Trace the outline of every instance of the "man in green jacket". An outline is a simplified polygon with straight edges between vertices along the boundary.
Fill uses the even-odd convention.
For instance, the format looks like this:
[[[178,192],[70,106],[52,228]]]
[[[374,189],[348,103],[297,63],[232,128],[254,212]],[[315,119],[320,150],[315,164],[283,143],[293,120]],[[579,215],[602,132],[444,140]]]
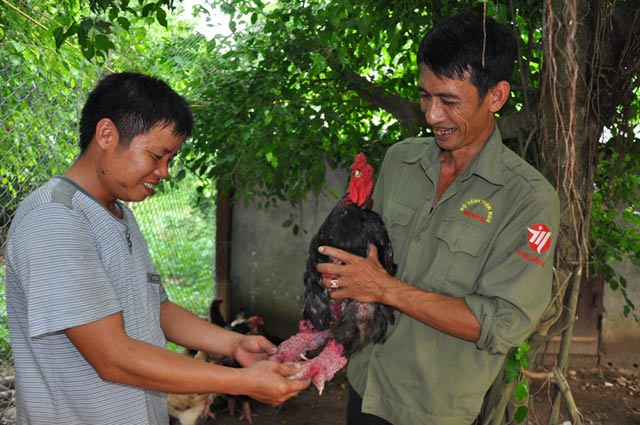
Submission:
[[[455,425],[474,423],[479,413],[486,392],[497,376],[509,349],[519,345],[534,329],[551,299],[553,256],[559,225],[559,201],[555,190],[540,173],[503,145],[494,117],[509,98],[511,77],[516,54],[516,41],[510,30],[491,19],[466,12],[441,21],[423,37],[418,53],[421,106],[435,137],[406,139],[388,149],[373,194],[374,208],[383,218],[391,236],[398,268],[396,277],[389,276],[378,262],[374,246],[366,259],[329,247],[320,247],[321,252],[342,261],[343,265],[326,263],[318,266],[320,272],[339,276],[337,289],[332,289],[332,299],[350,298],[365,302],[381,302],[397,309],[396,320],[383,344],[369,346],[349,359],[348,376],[351,387],[347,413],[349,425],[374,424],[418,425],[422,424]],[[323,279],[328,289],[332,285],[329,279]]]

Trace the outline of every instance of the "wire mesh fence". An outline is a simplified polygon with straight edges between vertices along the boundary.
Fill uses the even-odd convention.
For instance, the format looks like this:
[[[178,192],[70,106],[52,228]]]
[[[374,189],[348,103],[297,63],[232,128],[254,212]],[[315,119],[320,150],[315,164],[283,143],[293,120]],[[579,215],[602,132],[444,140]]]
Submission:
[[[22,52],[22,46],[26,46],[37,55],[47,53],[47,61],[28,61],[23,57],[9,57],[0,59],[0,326],[0,377],[11,375],[12,361],[6,309],[4,256],[7,233],[17,206],[30,192],[54,175],[62,174],[77,155],[78,126],[80,111],[88,93],[98,80],[109,71],[105,68],[82,60],[78,49],[79,60],[70,62],[36,38],[26,39],[22,31],[13,33],[5,29],[4,37],[0,39],[0,52]],[[136,216],[148,244],[155,265],[162,276],[171,299],[198,314],[205,314],[214,289],[215,207],[212,188],[192,174],[186,173],[186,178],[161,185],[157,194],[145,201],[129,205]],[[21,20],[25,17],[9,9],[2,9],[6,19]],[[164,79],[171,85],[178,70],[174,69],[175,75],[162,75],[155,70],[154,75]],[[203,187],[212,195],[203,197]],[[186,57],[181,60],[187,65],[190,58]]]

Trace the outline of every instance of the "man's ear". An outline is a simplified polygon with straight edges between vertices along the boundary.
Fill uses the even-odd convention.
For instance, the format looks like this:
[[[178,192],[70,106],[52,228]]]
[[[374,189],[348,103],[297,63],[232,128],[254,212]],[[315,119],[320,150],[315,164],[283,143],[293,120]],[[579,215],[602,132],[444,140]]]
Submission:
[[[114,123],[108,118],[104,118],[97,122],[95,135],[96,143],[99,148],[103,150],[107,150],[111,147],[117,146],[119,139],[119,134],[117,129]]]
[[[494,113],[499,111],[502,108],[509,98],[510,92],[510,83],[504,80],[497,83],[494,87],[490,89],[487,95],[489,98],[489,107],[490,111]]]

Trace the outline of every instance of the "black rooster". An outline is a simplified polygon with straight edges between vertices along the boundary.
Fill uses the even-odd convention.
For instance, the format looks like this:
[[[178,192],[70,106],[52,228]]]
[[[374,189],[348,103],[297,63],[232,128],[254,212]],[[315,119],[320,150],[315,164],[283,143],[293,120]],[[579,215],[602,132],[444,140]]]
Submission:
[[[304,320],[299,323],[299,332],[282,343],[277,354],[271,359],[282,362],[291,362],[301,360],[306,352],[325,346],[315,358],[301,362],[302,369],[298,377],[311,378],[321,395],[325,382],[333,378],[334,374],[346,365],[348,357],[370,343],[380,343],[384,341],[388,325],[394,322],[393,308],[379,303],[363,303],[350,299],[332,300],[327,289],[321,284],[322,275],[315,269],[319,262],[337,262],[337,260],[318,253],[318,247],[323,245],[335,247],[366,258],[370,243],[377,247],[379,261],[389,274],[394,275],[396,271],[390,239],[380,215],[366,208],[371,205],[370,195],[373,185],[373,169],[366,161],[364,154],[360,153],[351,167],[351,176],[348,192],[331,211],[310,243],[306,271],[304,276],[305,292],[303,314]]]

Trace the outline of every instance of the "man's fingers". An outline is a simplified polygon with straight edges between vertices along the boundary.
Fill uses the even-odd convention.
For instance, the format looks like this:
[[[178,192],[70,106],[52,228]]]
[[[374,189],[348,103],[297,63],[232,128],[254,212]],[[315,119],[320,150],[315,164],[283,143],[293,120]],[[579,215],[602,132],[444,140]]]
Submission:
[[[278,351],[278,347],[276,346],[272,343],[265,337],[261,337],[259,340],[259,344],[262,349],[262,350],[271,355],[276,354]]]
[[[328,246],[321,246],[318,248],[318,252],[326,256],[332,257],[341,261],[347,263],[350,258],[354,256],[354,255],[340,249]]]
[[[308,387],[311,383],[311,379],[310,378],[306,378],[304,379],[297,379],[292,382],[294,395],[296,395]]]
[[[286,377],[289,377],[295,375],[299,372],[301,368],[300,364],[296,363],[281,363],[283,364],[279,364],[279,366],[276,371],[282,375]]]
[[[378,256],[378,251],[376,245],[372,244],[369,244],[368,249],[368,253],[367,257],[370,259],[375,259],[377,262]]]

